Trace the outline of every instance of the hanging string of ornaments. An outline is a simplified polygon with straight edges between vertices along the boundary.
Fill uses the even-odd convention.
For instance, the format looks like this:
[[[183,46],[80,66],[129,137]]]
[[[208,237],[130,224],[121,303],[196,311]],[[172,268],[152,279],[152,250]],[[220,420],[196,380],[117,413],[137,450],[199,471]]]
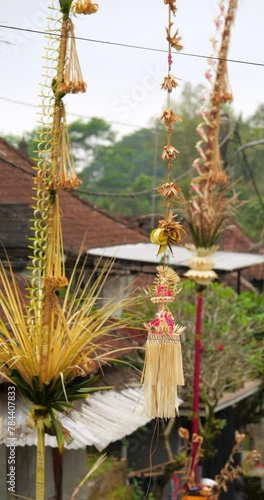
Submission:
[[[157,273],[150,291],[151,301],[157,305],[158,309],[155,319],[148,322],[145,326],[148,332],[145,361],[142,377],[142,381],[144,385],[145,401],[145,414],[149,416],[170,418],[175,416],[178,412],[178,405],[177,390],[178,386],[184,385],[184,381],[180,335],[186,328],[175,323],[174,317],[169,309],[169,304],[173,302],[180,291],[179,286],[180,279],[176,272],[165,264],[167,251],[173,253],[172,246],[181,241],[184,227],[176,220],[177,215],[173,215],[172,203],[178,196],[180,188],[171,179],[171,172],[173,168],[173,164],[179,152],[172,144],[172,135],[174,124],[183,120],[175,114],[171,106],[171,92],[179,86],[178,79],[172,73],[172,48],[181,51],[183,47],[178,29],[173,33],[173,25],[172,16],[176,14],[176,0],[163,0],[168,7],[168,25],[166,29],[166,39],[168,43],[168,72],[160,87],[167,92],[167,107],[159,119],[164,123],[167,133],[167,143],[163,148],[161,157],[167,166],[167,182],[156,189],[165,200],[165,214],[164,219],[160,220],[158,227],[151,232],[150,238],[153,243],[159,245],[158,253],[163,259],[163,264],[157,267]]]

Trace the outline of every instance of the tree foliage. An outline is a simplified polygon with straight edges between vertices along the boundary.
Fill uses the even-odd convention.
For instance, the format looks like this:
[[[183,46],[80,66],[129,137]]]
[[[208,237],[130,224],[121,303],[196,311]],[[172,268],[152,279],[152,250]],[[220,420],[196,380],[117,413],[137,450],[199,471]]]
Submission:
[[[225,423],[216,417],[215,410],[220,399],[226,391],[233,392],[242,387],[245,382],[253,378],[263,379],[264,372],[263,345],[264,301],[264,294],[245,292],[239,295],[231,288],[215,282],[203,292],[203,306],[201,356],[200,398],[206,409],[206,417],[200,431],[205,437],[205,447],[208,457],[214,453],[214,440]],[[176,301],[169,307],[175,318],[175,322],[187,327],[182,336],[182,346],[185,386],[180,389],[180,397],[185,401],[189,401],[190,410],[193,405],[193,388],[195,345],[196,302],[196,285],[192,282],[186,280],[183,284],[182,289]],[[145,300],[141,310],[145,322],[156,315],[156,306]],[[249,411],[248,422],[251,419]],[[139,315],[140,308],[138,306],[137,310]]]
[[[238,296],[233,289],[214,283],[204,293],[204,303],[203,307],[201,373],[200,397],[206,408],[206,417],[200,431],[205,438],[205,449],[208,457],[214,454],[214,441],[225,423],[216,417],[215,410],[219,401],[225,392],[234,392],[242,387],[244,383],[253,378],[263,378],[263,342],[255,334],[263,328],[264,318],[264,302],[263,295],[256,293],[243,293]],[[194,331],[196,308],[196,302],[195,283],[185,281],[182,296],[175,304],[175,315],[188,327],[183,337],[183,355],[185,370],[185,387],[183,399],[189,398],[192,405],[193,391],[194,361]]]
[[[154,122],[152,128],[139,130],[107,145],[101,143],[95,150],[90,165],[82,171],[83,185],[82,189],[94,192],[100,193],[100,197],[89,195],[93,202],[115,213],[125,215],[145,215],[153,212],[160,213],[162,206],[159,197],[155,197],[155,188],[163,182],[166,175],[164,164],[161,159],[162,146],[167,142],[165,132],[159,122]],[[229,117],[229,128],[228,139],[225,145],[226,161],[226,166],[232,179],[237,180],[236,189],[240,194],[240,198],[248,202],[238,212],[238,221],[248,236],[255,240],[259,240],[263,236],[263,223],[264,201],[263,197],[264,179],[262,163],[262,158],[264,143],[254,144],[254,142],[263,139],[263,104],[258,109],[247,120],[243,120],[242,116],[236,117],[232,109],[222,109]],[[201,86],[193,87],[187,83],[183,88],[180,100],[174,106],[183,121],[177,125],[171,142],[180,150],[171,179],[178,182],[184,193],[188,192],[191,178],[194,174],[192,164],[197,155],[195,145],[199,137],[196,131],[196,127],[200,121],[199,115]],[[108,193],[124,194],[124,197],[109,197]],[[220,140],[226,141],[224,135]]]
[[[82,193],[86,191],[90,201],[103,208],[119,215],[141,216],[164,211],[155,189],[166,179],[166,167],[161,158],[162,149],[166,142],[166,133],[160,122],[155,119],[149,128],[142,128],[117,140],[110,124],[99,118],[95,117],[87,121],[76,120],[69,127],[69,131],[74,158],[83,181],[81,189]],[[236,190],[240,193],[240,198],[248,202],[239,210],[238,221],[248,236],[257,241],[263,236],[263,224],[264,200],[263,196],[264,180],[262,161],[264,144],[263,142],[264,104],[260,104],[257,110],[248,118],[236,117],[232,109],[225,106],[223,110],[229,122],[228,139],[224,146],[226,157],[226,166],[232,179],[237,180]],[[173,106],[178,115],[184,120],[175,127],[171,141],[180,152],[175,163],[171,180],[177,182],[186,194],[189,189],[191,178],[195,173],[192,167],[193,160],[198,156],[194,145],[200,139],[195,129],[201,120],[199,116],[201,86],[193,87],[187,82],[183,87],[180,98]],[[16,136],[7,136],[8,140],[20,147],[31,157],[36,156],[36,130],[24,134],[23,138]],[[220,139],[226,141],[224,134]]]

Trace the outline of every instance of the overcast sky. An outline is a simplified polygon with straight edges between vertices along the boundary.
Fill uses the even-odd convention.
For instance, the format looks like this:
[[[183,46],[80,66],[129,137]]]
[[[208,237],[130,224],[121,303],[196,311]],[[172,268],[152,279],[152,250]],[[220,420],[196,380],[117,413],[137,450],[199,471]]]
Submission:
[[[72,112],[89,118],[97,116],[113,123],[113,129],[129,134],[136,127],[147,126],[152,118],[159,116],[164,104],[165,94],[160,85],[167,70],[167,54],[88,41],[77,40],[77,48],[84,78],[88,86],[86,94],[67,96],[68,123],[74,119]],[[38,109],[7,101],[12,100],[38,105],[40,101],[38,95],[40,88],[45,39],[44,35],[0,28],[0,60],[1,68],[0,91],[0,133],[20,133],[36,126]],[[167,21],[167,8],[162,0],[98,0],[99,10],[94,16],[79,16],[74,19],[76,36],[95,40],[163,49],[167,48],[165,29]],[[228,64],[230,82],[234,97],[234,109],[245,117],[251,115],[264,100],[263,94],[264,82],[264,37],[263,32],[264,0],[240,0],[235,23],[232,32],[229,59],[259,63],[263,66],[232,62]],[[179,28],[183,41],[185,53],[206,56],[212,52],[210,41],[215,32],[214,19],[219,12],[218,0],[178,0],[174,28]],[[4,25],[44,31],[47,27],[46,17],[48,0],[1,0],[0,11],[0,24]],[[208,67],[207,59],[188,56],[183,54],[174,54],[173,73],[184,82],[207,85],[204,74]],[[177,97],[181,93],[177,88],[173,95],[177,110]]]

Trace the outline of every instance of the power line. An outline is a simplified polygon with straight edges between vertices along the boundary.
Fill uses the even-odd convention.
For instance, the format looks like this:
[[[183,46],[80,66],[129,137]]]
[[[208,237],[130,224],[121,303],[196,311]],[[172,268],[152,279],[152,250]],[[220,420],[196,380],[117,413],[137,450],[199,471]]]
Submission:
[[[73,37],[77,40],[84,41],[88,42],[104,44],[114,46],[134,49],[139,50],[151,51],[154,52],[167,53],[167,49],[159,49],[157,48],[138,45],[115,42],[105,40],[93,39],[82,37]],[[210,56],[199,54],[183,52],[179,52],[173,51],[174,55],[180,55],[190,57],[206,59],[217,60],[224,60],[231,63],[242,64],[256,66],[264,67],[264,63],[234,59],[226,58],[228,59],[223,59],[216,56]],[[0,28],[32,33],[40,34],[45,35],[51,35],[57,37],[61,37],[60,33],[44,31],[18,27],[16,26],[4,25],[0,24]]]
[[[96,196],[104,197],[114,197],[129,198],[133,198],[137,196],[143,195],[155,192],[158,188],[154,188],[150,189],[141,191],[125,193],[121,193],[115,192],[116,193],[101,192],[97,192],[79,189],[75,191],[78,193]],[[191,167],[175,178],[175,182],[176,182],[189,175],[189,173],[194,169]],[[158,194],[154,196],[160,196]]]
[[[0,100],[1,100],[12,103],[26,106],[36,108],[39,106],[31,103],[30,103],[22,101],[14,100],[16,99],[9,98],[2,96],[0,96]]]
[[[124,122],[114,121],[110,121],[106,120],[108,124],[115,125],[130,127],[140,130],[146,130],[156,134],[156,133],[159,134],[160,132],[151,128],[142,126],[138,124],[133,124]],[[41,106],[38,104],[34,104],[23,101],[17,100],[3,96],[0,96],[0,100],[11,103],[25,106],[34,108],[38,108]],[[93,118],[91,117],[76,113],[69,112],[68,111],[67,116],[72,116],[80,119],[89,120]],[[68,125],[71,126],[71,124]]]
[[[5,40],[1,39],[0,38],[0,43],[7,44],[7,45],[11,45],[15,46],[15,44]]]
[[[3,97],[5,96],[0,96],[0,100],[11,103],[25,106],[34,108],[38,108],[39,106],[38,104],[34,104],[23,101],[16,100],[11,98]],[[125,126],[135,128],[139,130],[145,129],[146,130],[151,130],[151,129],[139,125],[122,122],[112,121],[107,122],[114,125],[118,125]],[[73,116],[82,119],[91,119],[91,117],[85,116],[81,114],[68,112],[70,113],[67,113],[68,116]]]
[[[75,190],[75,194],[83,194],[95,196],[106,197],[132,198],[138,196],[147,194],[156,191],[156,188],[152,189],[135,192],[125,193],[111,192],[113,193],[105,192],[98,192],[86,190],[80,190],[82,189]],[[0,154],[0,160],[16,169],[33,177],[35,176],[35,172],[30,172],[29,170],[6,158]],[[192,168],[191,166],[189,169],[178,176],[175,180],[176,182],[185,177],[191,172]]]
[[[133,198],[137,196],[148,194],[153,192],[157,189],[151,189],[142,191],[134,192],[123,193],[115,192],[110,193],[108,192],[98,192],[86,190],[79,189],[75,192],[78,193],[88,195],[104,197],[110,197],[117,198],[115,197],[124,198]],[[158,193],[157,196],[159,196]]]
[[[262,145],[264,143],[264,139],[249,142],[245,144],[242,144],[242,141],[239,129],[239,124],[237,123],[234,131],[234,135],[235,139],[239,142],[240,146],[235,152],[231,161],[234,160],[239,153],[242,153],[242,157],[245,163],[247,169],[250,175],[254,189],[256,193],[259,203],[263,211],[264,209],[264,203],[263,203],[261,194],[259,190],[258,186],[253,170],[246,154],[245,149],[246,149],[250,147],[254,147],[258,145]]]

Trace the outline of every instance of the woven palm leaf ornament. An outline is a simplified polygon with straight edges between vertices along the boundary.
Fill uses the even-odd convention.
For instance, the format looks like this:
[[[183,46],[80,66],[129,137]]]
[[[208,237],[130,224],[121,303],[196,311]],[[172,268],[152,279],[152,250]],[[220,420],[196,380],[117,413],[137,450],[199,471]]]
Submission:
[[[234,216],[237,208],[240,204],[237,198],[237,194],[230,195],[233,187],[229,179],[220,153],[219,136],[222,105],[232,102],[232,95],[228,81],[227,68],[227,58],[230,40],[231,30],[237,6],[237,0],[221,0],[219,4],[220,12],[215,21],[217,29],[217,35],[212,42],[218,61],[210,59],[210,67],[206,73],[206,78],[211,82],[213,87],[207,105],[204,103],[201,110],[202,121],[197,128],[200,139],[195,146],[200,156],[194,160],[193,166],[198,174],[192,179],[191,188],[191,195],[188,200],[180,193],[184,215],[190,230],[194,245],[186,245],[194,254],[189,264],[191,269],[185,275],[194,280],[200,285],[207,285],[217,277],[213,269],[214,263],[212,255],[217,249],[216,241],[227,225],[230,218]]]
[[[142,381],[144,385],[145,403],[145,414],[149,416],[166,418],[173,417],[178,413],[178,407],[177,392],[178,386],[184,385],[180,336],[185,328],[175,323],[174,317],[169,309],[169,304],[173,302],[179,291],[179,277],[176,272],[166,265],[166,251],[173,252],[172,245],[177,244],[182,238],[183,228],[174,215],[172,206],[174,199],[178,196],[179,188],[171,179],[173,164],[179,151],[173,146],[171,141],[174,124],[182,120],[176,115],[172,109],[170,100],[171,92],[179,85],[178,80],[172,73],[172,47],[178,51],[183,48],[178,30],[174,34],[172,16],[176,14],[176,0],[163,0],[168,7],[168,25],[166,29],[166,39],[168,43],[168,72],[160,87],[167,92],[167,106],[160,118],[166,127],[167,135],[167,143],[163,148],[161,157],[167,166],[167,182],[158,188],[158,192],[165,200],[165,218],[159,221],[158,227],[151,232],[150,238],[153,243],[159,245],[158,253],[163,259],[163,264],[157,267],[157,274],[150,292],[152,302],[157,305],[158,311],[154,320],[148,322],[145,326],[148,332],[145,361],[142,377]]]
[[[83,80],[76,50],[71,14],[92,14],[97,12],[98,6],[90,0],[77,1],[67,0],[54,0],[50,9],[44,68],[44,81],[41,87],[42,104],[40,109],[33,194],[33,216],[31,222],[33,236],[30,240],[30,278],[28,288],[28,300],[23,296],[10,266],[8,270],[0,262],[0,306],[1,310],[0,325],[0,374],[16,387],[28,405],[28,424],[37,431],[36,487],[36,500],[45,500],[45,433],[56,437],[59,451],[63,453],[65,445],[72,439],[69,433],[62,425],[60,419],[62,413],[70,411],[73,401],[87,397],[91,392],[101,389],[93,385],[93,377],[80,382],[75,380],[77,376],[89,375],[106,355],[97,353],[98,347],[113,330],[127,326],[128,321],[121,318],[110,321],[121,308],[126,308],[132,302],[127,296],[119,300],[115,297],[100,308],[95,308],[102,288],[110,272],[110,265],[106,266],[101,273],[97,268],[98,277],[92,276],[84,283],[77,262],[70,277],[66,278],[61,221],[60,196],[61,190],[74,189],[80,185],[74,166],[67,127],[64,99],[65,95],[85,91],[86,85]],[[57,292],[62,287],[66,287],[64,297],[59,299]]]

